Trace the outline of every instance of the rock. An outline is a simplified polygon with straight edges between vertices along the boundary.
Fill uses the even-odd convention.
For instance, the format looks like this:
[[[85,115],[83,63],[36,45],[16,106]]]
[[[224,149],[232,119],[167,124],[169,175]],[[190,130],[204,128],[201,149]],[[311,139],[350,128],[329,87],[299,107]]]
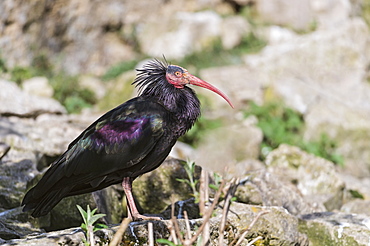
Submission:
[[[71,117],[64,115],[53,115],[45,114],[33,119],[12,117],[6,118],[0,118],[0,125],[4,131],[0,131],[0,140],[8,144],[11,148],[7,155],[4,158],[4,160],[20,160],[25,158],[30,159],[37,163],[40,170],[44,167],[50,164],[53,159],[61,154],[66,150],[68,145],[74,138],[78,136],[83,129],[89,124],[87,122],[84,127],[80,127],[75,124],[70,123]]]
[[[362,105],[344,105],[343,103],[337,102],[323,103],[325,102],[318,103],[312,106],[305,118],[306,125],[305,138],[311,140],[315,140],[319,138],[318,135],[324,132],[336,143],[336,154],[342,156],[344,161],[344,165],[343,169],[348,173],[357,177],[362,178],[368,177],[370,174],[370,153],[367,151],[370,146],[367,140],[370,135],[370,127],[369,129],[370,118],[365,107],[369,103],[363,100]],[[368,88],[357,88],[365,93],[368,93]]]
[[[222,21],[221,30],[221,39],[223,48],[228,50],[233,48],[240,44],[242,41],[243,37],[247,35],[251,30],[251,28],[247,20],[240,16],[232,16],[226,18]]]
[[[266,159],[267,170],[278,177],[281,180],[295,184],[297,188],[305,198],[308,201],[322,203],[324,204],[327,210],[331,211],[335,209],[339,209],[342,205],[345,185],[336,171],[333,163],[324,159],[305,152],[296,147],[283,144],[276,149],[269,153]]]
[[[6,65],[11,68],[18,66],[30,66],[36,60],[40,58],[45,59],[59,69],[71,74],[87,73],[100,76],[110,67],[120,62],[134,59],[138,57],[138,48],[145,47],[141,51],[151,51],[145,54],[151,56],[155,50],[150,49],[150,43],[159,48],[171,48],[167,50],[160,50],[159,57],[163,54],[168,55],[168,59],[173,54],[180,54],[179,49],[187,52],[189,47],[197,46],[209,41],[204,39],[205,35],[209,35],[209,30],[218,29],[220,25],[213,25],[214,16],[220,19],[215,13],[209,18],[205,12],[199,14],[189,12],[203,10],[211,6],[217,9],[229,9],[223,1],[217,0],[207,1],[185,0],[164,3],[160,0],[123,2],[118,0],[109,0],[102,3],[91,0],[80,2],[67,1],[56,2],[49,2],[44,0],[33,3],[22,3],[16,0],[0,1],[0,47],[3,57],[6,57]],[[176,32],[172,21],[166,24],[165,16],[174,16],[174,22],[179,21],[185,25]],[[147,28],[154,28],[155,39],[150,39],[149,31],[142,32]],[[168,47],[160,45],[160,36],[166,36],[163,40]],[[175,33],[166,35],[161,31],[164,30]],[[176,42],[171,41],[177,34]],[[143,41],[147,37],[149,42]],[[186,45],[182,47],[177,44]],[[157,23],[153,25],[153,20]],[[200,37],[200,42],[196,41]]]
[[[263,169],[251,171],[246,178],[242,180],[241,184],[237,188],[235,195],[238,202],[267,206],[275,206],[282,207],[287,210],[290,214],[297,215],[307,213],[326,211],[324,205],[319,201],[310,201],[304,198],[298,189],[292,184],[280,180],[273,174]]]
[[[270,207],[253,206],[234,202],[236,203],[231,203],[230,210],[236,212],[234,213],[229,212],[226,230],[232,233],[231,230],[235,233],[235,231],[239,232],[248,226],[260,211],[270,211],[258,219],[256,223],[251,229],[250,233],[247,234],[246,238],[250,241],[258,236],[262,236],[262,239],[258,242],[269,245],[308,245],[303,242],[304,237],[302,237],[298,231],[298,221],[296,217],[288,213],[284,208],[271,206]],[[218,231],[218,224],[221,219],[221,212],[216,217],[211,219],[212,228],[210,229],[211,235],[217,235]],[[213,243],[213,245],[218,245],[218,237],[211,239],[216,239]],[[224,245],[229,245],[230,239],[228,240],[224,240]],[[215,221],[217,225],[214,225]]]
[[[308,30],[311,24],[314,20],[312,11],[310,5],[310,0],[306,0],[298,2],[293,0],[277,0],[273,1],[265,0],[257,0],[256,3],[256,9],[258,14],[260,18],[266,22],[279,25],[283,25],[291,27],[298,30]]]
[[[7,240],[12,239],[17,239],[22,238],[30,234],[35,233],[43,233],[45,230],[40,229],[37,220],[23,212],[21,207],[17,207],[9,210],[6,210],[0,213],[0,243],[2,238],[3,239]]]
[[[270,212],[264,215],[259,218],[246,236],[246,240],[250,241],[258,236],[263,237],[258,242],[271,245],[367,245],[370,231],[367,226],[369,222],[369,217],[362,215],[358,215],[327,212],[302,215],[299,220],[285,211],[282,207],[265,207],[249,205],[234,202],[231,205],[224,234],[224,242],[226,246],[232,241],[237,234],[242,232],[249,225],[259,212],[268,210]],[[80,228],[71,228],[65,230],[39,234],[30,235],[23,239],[13,239],[5,241],[3,245],[51,245],[72,244],[77,245],[81,243],[85,236]],[[131,222],[123,237],[123,242],[130,243],[136,243],[140,245],[148,245],[148,221],[141,222]],[[221,218],[221,209],[217,209],[216,216],[210,219],[210,225],[211,245],[218,245],[219,229],[219,225]],[[154,239],[163,238],[168,238],[170,234],[168,228],[170,222],[166,220],[160,221],[151,221],[155,232]],[[118,226],[111,226],[110,228],[101,230],[95,233],[95,239],[98,243],[109,242],[118,228]],[[192,232],[201,225],[203,219],[193,219],[190,222]],[[181,219],[178,221],[180,230],[184,232],[186,230],[185,221]]]
[[[90,90],[95,93],[93,94],[95,95],[97,100],[98,100],[102,99],[105,95],[107,90],[106,86],[101,80],[97,78],[92,76],[85,75],[80,77],[79,78],[79,86],[81,86],[81,88],[85,88]]]
[[[207,170],[219,173],[223,173],[226,172],[230,176],[244,176],[247,171],[241,161],[257,159],[260,151],[260,146],[263,136],[262,131],[254,125],[251,125],[239,123],[231,126],[223,127],[213,130],[209,130],[202,138],[196,153],[196,157],[195,162]],[[224,170],[226,166],[228,169]]]
[[[364,246],[369,244],[370,232],[369,226],[370,218],[364,215],[349,214],[339,213],[326,212],[322,213],[318,213],[302,215],[299,222],[299,231],[307,235],[311,245],[315,246],[324,245],[362,245]]]
[[[175,202],[174,205],[174,213],[173,211],[174,216],[178,219],[184,219],[185,217],[184,212],[185,210],[189,219],[197,219],[201,217],[198,203],[195,203],[195,198],[191,198],[189,199]],[[160,217],[164,219],[171,219],[172,215],[172,205],[171,203],[164,211],[159,214]]]
[[[24,195],[27,187],[27,183],[35,177],[38,173],[35,167],[35,164],[29,160],[21,160],[23,161],[16,162],[4,161],[0,163],[0,188],[1,186],[0,195],[0,209],[11,209],[19,206]]]
[[[100,110],[109,110],[121,104],[132,97],[137,95],[135,88],[131,84],[134,80],[136,75],[136,71],[130,71],[124,73],[117,78],[112,81],[107,82],[106,89],[106,93],[98,103],[97,106]]]
[[[108,224],[115,224],[120,223],[125,215],[125,209],[123,199],[124,195],[122,190],[121,183],[116,185],[110,186],[102,190],[96,191],[92,193],[97,209],[98,207],[98,212],[107,215],[103,219],[104,222]]]
[[[258,71],[243,65],[232,65],[223,67],[209,68],[200,70],[200,78],[212,84],[218,88],[231,98],[233,103],[237,108],[246,103],[252,101],[256,102],[258,104],[262,104],[263,100],[263,86],[256,75],[257,72]],[[225,102],[221,100],[214,97],[214,93],[210,92],[206,90],[199,90],[198,93],[212,99],[212,104],[208,106],[211,109],[209,110],[229,107]]]
[[[358,199],[348,202],[341,207],[340,211],[347,214],[364,214],[370,217],[370,213],[369,209],[370,205],[370,201],[369,200],[365,200]]]
[[[50,85],[47,78],[45,77],[33,77],[33,78],[25,80],[22,83],[22,87],[25,92],[29,94],[38,96],[43,97],[51,98],[53,96],[54,92],[53,88]]]
[[[1,142],[0,143],[0,160],[7,154],[10,149],[10,146],[8,144]]]
[[[23,239],[18,239],[10,240],[3,245],[29,245],[48,246],[71,245],[83,245],[82,239],[85,239],[85,235],[81,228],[71,228],[61,231],[55,231],[55,232],[35,234],[27,236],[27,238]]]
[[[265,244],[276,245],[307,245],[302,241],[302,237],[298,231],[298,219],[288,213],[283,208],[271,207],[248,206],[244,204],[232,203],[230,210],[235,213],[229,212],[228,221],[224,236],[224,241],[230,243],[234,239],[236,232],[241,233],[252,221],[255,216],[262,210],[270,210],[268,214],[262,216],[251,229],[245,238],[249,241],[258,236],[262,236],[261,242]],[[85,236],[80,228],[71,228],[61,231],[51,232],[47,233],[30,235],[23,239],[15,239],[6,241],[4,245],[37,245],[41,246],[66,245],[80,245]],[[127,244],[132,243],[139,245],[148,245],[148,221],[131,222],[124,235],[122,241]],[[161,238],[168,238],[170,235],[168,228],[170,221],[166,220],[149,222],[153,224],[154,233],[154,240]],[[118,230],[118,226],[111,226],[110,228],[101,230],[95,233],[95,239],[97,243],[109,242],[112,238],[114,233]],[[211,245],[218,245],[218,233],[221,214],[210,219],[211,243]],[[202,224],[202,219],[196,219],[190,221],[191,230],[194,231]],[[182,232],[186,231],[185,219],[178,220],[179,228]]]
[[[45,216],[37,218],[38,223],[40,228],[42,228],[48,231],[52,231],[64,229],[73,227],[80,226],[83,220],[79,211],[78,210],[76,205],[80,205],[86,211],[88,204],[91,209],[97,208],[93,197],[91,193],[81,195],[73,196],[65,198],[59,203]],[[115,213],[115,210],[110,212]],[[117,202],[120,203],[120,201]]]
[[[196,51],[199,51],[211,44],[217,36],[219,38],[222,19],[219,15],[212,11],[203,11],[195,13],[185,12],[180,12],[170,17],[164,17],[148,23],[144,23],[140,29],[138,36],[139,43],[142,51],[150,56],[159,57],[165,55],[167,59],[180,59]]]
[[[298,37],[298,35],[293,31],[289,29],[273,25],[275,26],[268,26],[264,28],[260,28],[255,31],[256,36],[261,39],[266,41],[271,45],[273,45],[281,43],[285,43],[289,42],[293,39]]]
[[[337,26],[342,24],[346,21],[348,21],[353,11],[352,2],[348,0],[335,1],[335,2],[328,0],[311,0],[310,3],[313,13],[317,22],[318,28],[323,29],[335,28]]]
[[[66,113],[65,108],[58,102],[54,99],[31,95],[23,91],[13,82],[8,81],[4,80],[0,80],[0,115],[6,115],[4,116],[15,115],[25,117],[35,117],[43,113],[60,114]]]
[[[359,194],[362,198],[366,200],[370,200],[370,177],[359,178],[350,174],[346,173],[347,169],[343,170],[340,168],[337,169],[341,172],[339,174],[341,178],[345,183],[346,190],[350,192],[354,192]],[[362,171],[366,173],[366,170]]]
[[[308,34],[291,36],[288,42],[271,43],[258,54],[245,56],[245,65],[234,65],[223,67],[203,69],[199,72],[201,78],[212,83],[226,93],[237,107],[241,108],[250,101],[254,101],[260,105],[266,100],[282,99],[286,105],[302,113],[306,124],[304,136],[305,141],[318,141],[324,132],[337,144],[336,153],[342,156],[345,164],[346,171],[361,178],[365,177],[370,175],[369,160],[369,145],[368,141],[370,120],[370,104],[368,98],[370,98],[370,86],[366,80],[366,73],[369,62],[369,29],[362,19],[353,18],[334,29],[320,29]],[[220,100],[210,100],[209,108],[214,111],[227,106]],[[199,91],[209,99],[207,91]]]
[[[133,182],[133,192],[138,206],[142,207],[142,212],[146,213],[155,214],[163,211],[166,207],[172,203],[171,196],[174,201],[185,200],[192,197],[193,192],[189,185],[186,183],[178,181],[177,179],[189,179],[183,166],[180,161],[176,159],[168,158],[160,167],[152,171],[141,176]],[[200,167],[196,167],[195,172],[195,178],[199,180],[200,172]]]
[[[370,86],[365,80],[366,68],[368,60],[369,47],[368,43],[369,31],[362,19],[354,18],[337,28],[328,30],[321,30],[296,38],[285,44],[268,46],[257,56],[247,56],[246,61],[249,65],[258,69],[258,73],[250,76],[254,78],[260,78],[260,84],[270,85],[277,97],[283,98],[286,104],[304,114],[306,126],[305,135],[305,140],[316,140],[320,138],[321,134],[325,133],[337,143],[337,154],[342,155],[349,172],[360,177],[369,176],[369,161],[367,136],[369,135],[369,127],[370,118],[368,113],[370,109],[369,104]]]
[[[257,55],[245,55],[245,61],[249,69],[255,68],[256,74],[250,74],[248,78],[263,85],[272,87],[276,94],[284,99],[287,105],[303,113],[309,113],[313,106],[323,103],[329,105],[333,103],[339,103],[346,107],[356,111],[367,108],[366,99],[369,92],[369,86],[363,81],[368,60],[366,55],[370,50],[367,44],[370,31],[362,19],[354,18],[337,28],[328,30],[321,30],[294,38],[290,42],[267,46]],[[343,123],[350,122],[350,119],[343,119]]]
[[[2,34],[0,40],[2,55],[7,58],[8,67],[21,66],[28,66],[42,54],[51,62],[69,73],[75,74],[82,71],[97,74],[102,74],[108,65],[112,65],[120,61],[132,58],[134,54],[133,49],[116,34],[122,27],[127,9],[123,2],[111,0],[103,4],[92,1],[76,2],[71,1],[52,3],[45,1],[22,4],[17,1],[0,2],[0,29]]]
[[[173,147],[169,155],[170,157],[181,160],[195,160],[195,156],[196,154],[194,148],[193,148],[189,145],[179,141],[177,141],[175,145]]]

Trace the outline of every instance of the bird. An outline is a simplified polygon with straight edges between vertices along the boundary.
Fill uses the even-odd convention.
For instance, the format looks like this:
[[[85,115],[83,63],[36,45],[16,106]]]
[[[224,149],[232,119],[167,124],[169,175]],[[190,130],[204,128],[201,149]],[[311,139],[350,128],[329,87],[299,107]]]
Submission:
[[[132,182],[141,175],[155,169],[161,165],[169,154],[177,139],[186,133],[195,123],[200,116],[200,102],[195,93],[188,85],[193,85],[209,89],[224,98],[233,109],[234,107],[229,98],[221,91],[212,85],[189,73],[186,69],[176,65],[171,65],[166,60],[152,59],[137,70],[137,76],[131,84],[138,88],[138,96],[127,101],[104,114],[89,126],[75,139],[70,143],[66,151],[52,163],[39,182],[25,194],[22,203],[24,213],[30,210],[33,217],[39,217],[48,214],[63,198],[95,191],[105,188],[111,185],[121,183],[126,196],[128,216],[132,221],[158,219],[157,217],[150,217],[140,214],[135,203],[132,191]]]

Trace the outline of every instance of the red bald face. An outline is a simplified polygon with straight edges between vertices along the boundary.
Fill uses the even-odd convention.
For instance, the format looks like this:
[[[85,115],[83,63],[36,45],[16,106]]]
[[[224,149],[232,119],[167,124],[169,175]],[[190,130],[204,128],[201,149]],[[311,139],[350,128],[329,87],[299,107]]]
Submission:
[[[175,86],[177,88],[184,88],[184,84],[185,85],[190,83],[187,78],[188,78],[188,74],[187,70],[179,66],[173,65],[169,65],[167,69],[166,76],[167,81],[171,84]]]
[[[204,81],[191,74],[185,69],[179,66],[175,65],[168,65],[166,73],[166,77],[167,81],[175,87],[181,89],[187,84],[190,84],[202,87],[210,90],[218,94],[226,100],[233,109],[234,107],[230,100],[225,94],[215,87]]]

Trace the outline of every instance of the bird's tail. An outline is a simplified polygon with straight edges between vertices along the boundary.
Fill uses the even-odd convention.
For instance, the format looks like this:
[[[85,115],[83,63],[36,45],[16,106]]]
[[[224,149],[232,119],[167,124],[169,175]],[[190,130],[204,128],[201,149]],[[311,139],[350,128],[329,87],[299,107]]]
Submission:
[[[46,193],[42,196],[36,199],[33,195],[32,189],[27,193],[22,202],[22,206],[25,205],[23,209],[24,212],[33,210],[32,214],[30,214],[34,217],[38,217],[43,216],[50,212],[50,210],[54,208],[69,192],[70,190],[69,186],[64,188],[56,190],[52,190]]]

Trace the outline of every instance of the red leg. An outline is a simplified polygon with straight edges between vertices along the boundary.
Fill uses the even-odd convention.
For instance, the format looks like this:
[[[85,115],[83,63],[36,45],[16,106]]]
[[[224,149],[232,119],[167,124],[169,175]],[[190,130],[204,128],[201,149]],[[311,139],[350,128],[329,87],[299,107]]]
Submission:
[[[135,221],[140,220],[160,220],[160,218],[158,217],[149,217],[141,215],[138,211],[133,197],[132,190],[132,181],[130,177],[124,177],[123,179],[122,186],[126,195],[127,203],[127,208],[128,216],[131,220]]]

